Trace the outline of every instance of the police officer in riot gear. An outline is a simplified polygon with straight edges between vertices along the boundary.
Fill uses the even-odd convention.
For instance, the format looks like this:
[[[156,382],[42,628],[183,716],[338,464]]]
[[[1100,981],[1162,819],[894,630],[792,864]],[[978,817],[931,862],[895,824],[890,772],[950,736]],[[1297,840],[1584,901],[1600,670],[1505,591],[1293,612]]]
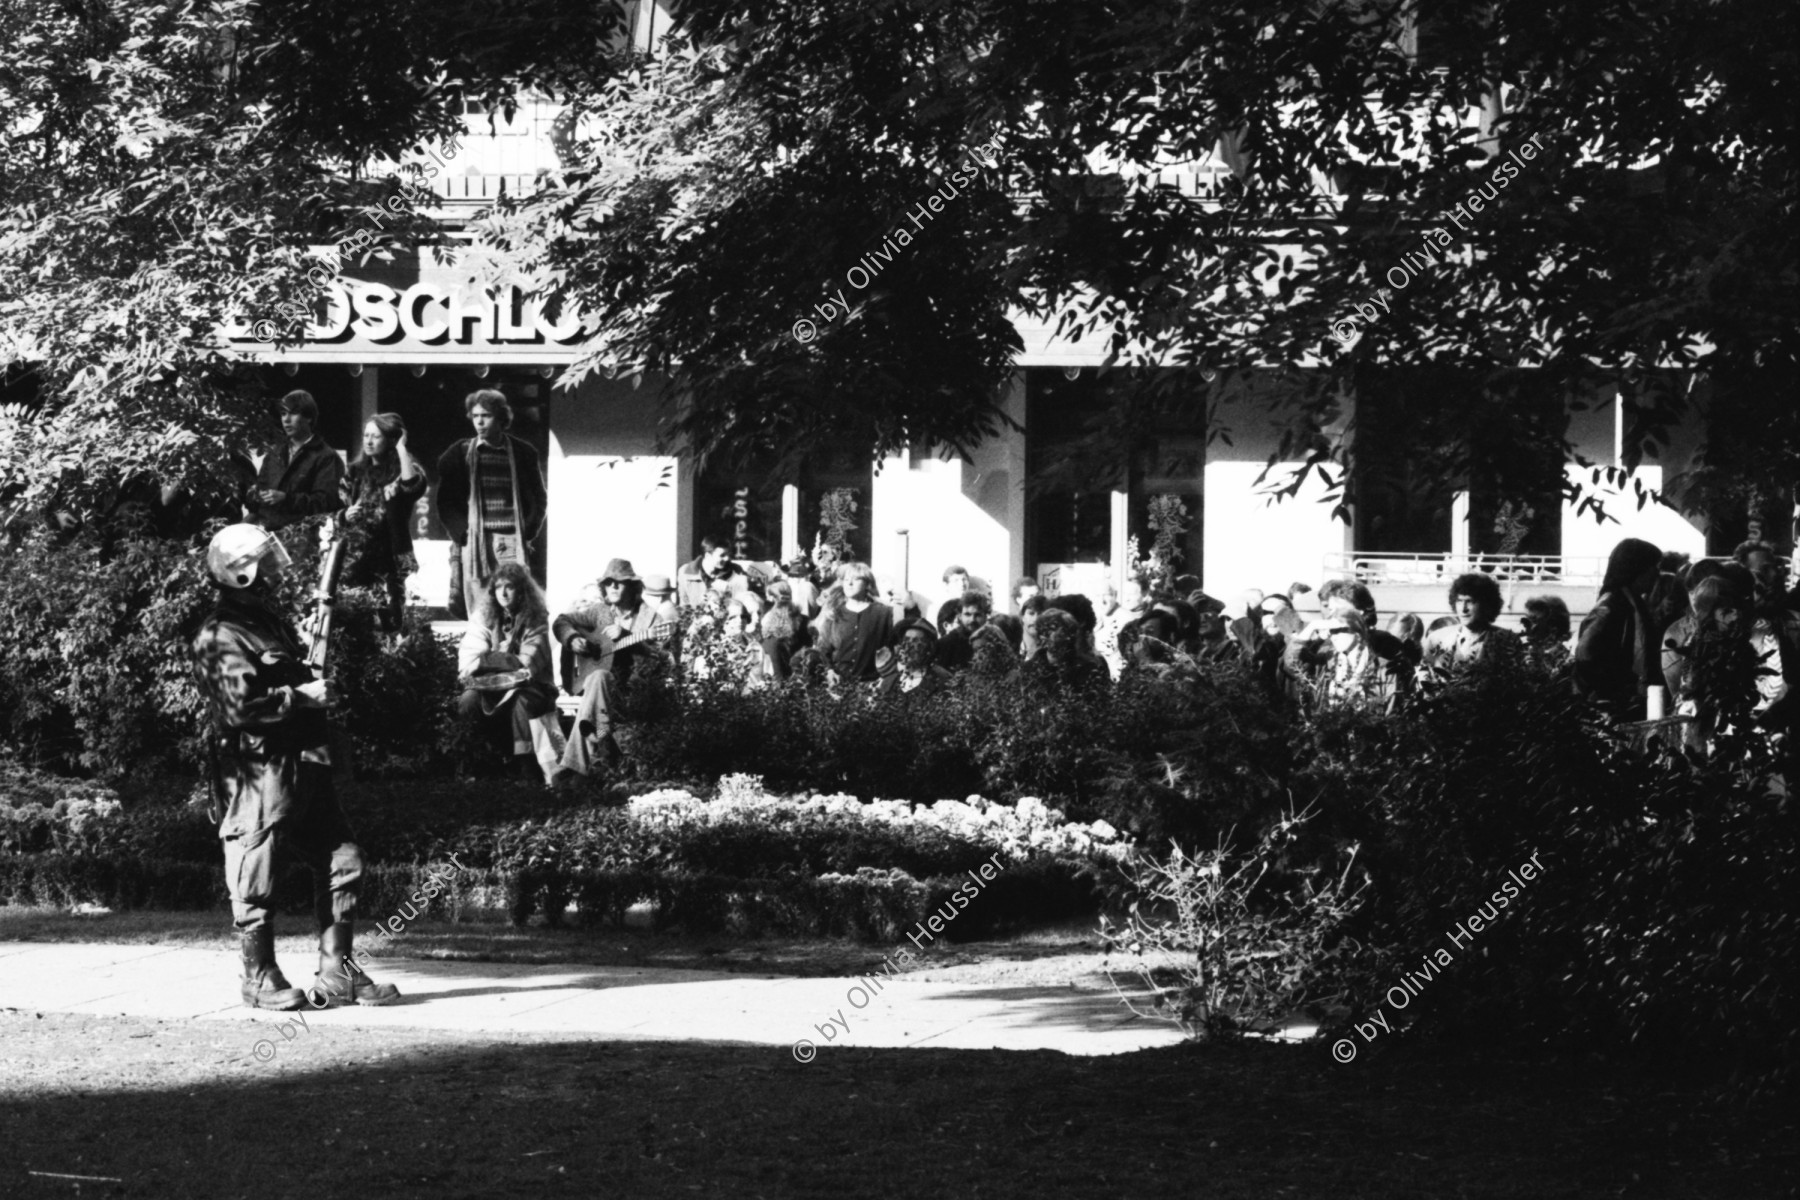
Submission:
[[[286,980],[275,960],[271,906],[281,859],[298,857],[312,871],[320,948],[319,972],[311,999],[314,1006],[393,1003],[400,995],[392,984],[376,984],[352,961],[352,924],[364,862],[338,803],[332,783],[325,711],[335,700],[328,682],[314,677],[292,628],[276,609],[275,588],[291,561],[278,540],[257,525],[235,524],[218,531],[207,550],[207,567],[219,588],[218,604],[200,628],[193,647],[200,688],[210,701],[220,738],[214,795],[222,812],[220,830],[234,921],[241,937],[243,1001],[253,1008],[294,1010],[309,998]]]

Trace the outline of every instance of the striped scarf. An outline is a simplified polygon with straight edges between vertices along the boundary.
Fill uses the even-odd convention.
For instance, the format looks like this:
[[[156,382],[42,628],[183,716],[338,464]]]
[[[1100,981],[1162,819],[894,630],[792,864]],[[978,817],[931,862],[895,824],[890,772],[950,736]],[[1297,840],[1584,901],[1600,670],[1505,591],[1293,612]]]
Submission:
[[[501,447],[487,447],[477,438],[469,438],[467,462],[471,483],[469,494],[469,546],[473,553],[475,579],[489,579],[498,567],[487,535],[491,533],[511,533],[518,529],[519,500],[516,465],[510,437],[503,434]],[[490,511],[495,511],[498,521],[489,518]],[[501,497],[501,505],[495,509],[496,497]]]

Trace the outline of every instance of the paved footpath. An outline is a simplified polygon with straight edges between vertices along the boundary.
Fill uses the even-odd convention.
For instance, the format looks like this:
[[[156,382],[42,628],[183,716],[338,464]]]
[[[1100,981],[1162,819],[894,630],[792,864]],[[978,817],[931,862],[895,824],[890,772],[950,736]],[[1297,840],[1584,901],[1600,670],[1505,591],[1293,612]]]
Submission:
[[[392,1007],[306,1011],[308,1022],[504,1033],[541,1033],[606,1040],[673,1040],[797,1046],[804,1040],[818,1046],[1051,1049],[1084,1056],[1118,1053],[1179,1042],[1174,1026],[1132,1016],[1112,993],[1060,987],[956,984],[882,976],[877,987],[850,977],[801,978],[674,969],[572,965],[530,965],[399,959],[372,961],[375,978],[398,985],[404,998]],[[281,1023],[286,1015],[246,1009],[237,998],[236,958],[226,950],[176,946],[0,942],[0,1008],[95,1015]],[[283,938],[278,957],[297,986],[309,983],[316,956]]]

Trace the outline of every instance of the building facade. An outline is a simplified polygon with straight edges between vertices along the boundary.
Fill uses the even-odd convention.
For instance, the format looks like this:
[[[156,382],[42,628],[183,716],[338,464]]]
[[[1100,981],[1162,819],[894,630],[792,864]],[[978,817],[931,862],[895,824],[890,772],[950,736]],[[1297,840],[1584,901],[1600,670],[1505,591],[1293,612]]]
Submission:
[[[874,459],[854,445],[815,458],[796,479],[704,472],[658,445],[661,381],[591,378],[570,391],[555,386],[558,371],[576,358],[584,329],[579,314],[546,314],[514,288],[488,293],[465,287],[452,259],[431,257],[348,268],[303,345],[277,349],[244,329],[230,331],[235,351],[268,366],[272,387],[307,387],[322,404],[322,433],[338,448],[354,448],[362,422],[379,410],[405,417],[413,450],[426,465],[466,430],[462,399],[477,388],[498,387],[519,413],[514,433],[535,443],[546,461],[550,502],[546,536],[535,563],[554,605],[573,596],[617,556],[645,572],[673,573],[707,535],[727,539],[742,559],[774,561],[829,541],[870,562],[884,582],[937,602],[946,566],[962,565],[1004,600],[1014,578],[1037,578],[1047,590],[1094,591],[1123,577],[1133,542],[1142,554],[1158,541],[1215,597],[1351,575],[1372,584],[1384,611],[1442,612],[1448,578],[1481,563],[1501,576],[1511,612],[1529,595],[1557,591],[1580,613],[1591,602],[1607,552],[1625,535],[1698,557],[1707,553],[1707,535],[1667,506],[1638,506],[1637,489],[1661,490],[1667,473],[1699,447],[1699,427],[1684,430],[1660,462],[1609,480],[1590,478],[1598,468],[1618,468],[1626,401],[1600,395],[1579,412],[1551,414],[1592,469],[1546,461],[1538,497],[1503,507],[1479,488],[1432,492],[1407,485],[1408,439],[1449,398],[1429,381],[1401,381],[1346,400],[1336,436],[1349,438],[1354,521],[1335,519],[1336,495],[1316,472],[1285,499],[1277,494],[1299,462],[1269,464],[1280,444],[1278,399],[1251,386],[1221,395],[1199,371],[1172,383],[1194,395],[1105,478],[1063,479],[1065,465],[1080,458],[1089,418],[1124,373],[1105,371],[1101,341],[1070,341],[1021,316],[1017,321],[1024,350],[999,404],[1016,425],[960,460],[919,452]],[[437,156],[431,180],[441,221],[453,230],[504,191],[524,190],[554,166],[559,107],[546,102],[522,107],[512,119],[474,114],[455,153]],[[429,495],[414,518],[422,570],[412,583],[418,603],[443,604],[450,551]],[[1564,498],[1565,477],[1608,500],[1605,524]],[[1180,185],[1203,193],[1225,165],[1215,162]]]

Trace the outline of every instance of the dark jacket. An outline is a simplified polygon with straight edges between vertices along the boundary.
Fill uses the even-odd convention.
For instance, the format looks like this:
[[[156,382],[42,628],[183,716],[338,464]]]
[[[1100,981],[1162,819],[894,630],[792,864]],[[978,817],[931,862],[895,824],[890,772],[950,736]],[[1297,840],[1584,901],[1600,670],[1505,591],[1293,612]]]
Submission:
[[[844,680],[874,681],[880,676],[875,663],[878,651],[893,641],[893,614],[890,606],[874,601],[859,619],[839,602],[840,607],[828,610],[815,626],[815,644],[830,666]]]
[[[1112,682],[1109,670],[1104,662],[1096,657],[1080,654],[1072,655],[1060,665],[1045,650],[1040,649],[1024,662],[1022,669],[1022,679],[1027,685],[1050,691],[1109,691]]]
[[[922,681],[909,691],[903,691],[901,687],[903,673],[897,670],[882,677],[876,691],[881,698],[909,702],[933,698],[944,692],[952,680],[951,673],[934,663],[927,667]]]
[[[251,494],[246,500],[254,522],[266,529],[279,529],[310,516],[335,512],[342,509],[341,486],[344,475],[343,461],[317,434],[295,451],[285,439],[270,450],[261,463]],[[254,498],[255,489],[279,490],[285,494],[284,500],[275,506],[262,506]]]
[[[223,742],[221,769],[227,809],[219,831],[221,837],[256,834],[282,820],[302,816],[314,802],[332,802],[327,771],[301,775],[301,762],[329,763],[327,723],[322,709],[302,707],[293,689],[314,679],[293,630],[255,595],[228,589],[198,632],[192,647],[200,691],[209,699]]]
[[[385,485],[377,481],[372,464],[361,459],[350,465],[347,475],[347,499],[352,508],[367,496],[375,514],[367,523],[368,540],[357,556],[358,561],[345,569],[352,579],[392,571],[403,557],[412,554],[412,519],[417,500],[424,492],[427,482],[422,472],[410,479],[395,479],[399,486],[391,500],[382,496]]]
[[[1583,622],[1573,660],[1573,681],[1578,693],[1612,707],[1623,717],[1642,716],[1646,686],[1662,681],[1654,631],[1648,628],[1647,612],[1626,592],[1609,592],[1601,596]]]
[[[468,460],[471,437],[453,443],[439,459],[437,501],[439,516],[453,542],[459,546],[466,544],[468,533],[468,509],[472,484]],[[508,434],[505,439],[512,449],[520,511],[515,517],[520,534],[527,543],[535,543],[542,529],[547,509],[547,489],[540,459],[535,449],[523,440]]]

